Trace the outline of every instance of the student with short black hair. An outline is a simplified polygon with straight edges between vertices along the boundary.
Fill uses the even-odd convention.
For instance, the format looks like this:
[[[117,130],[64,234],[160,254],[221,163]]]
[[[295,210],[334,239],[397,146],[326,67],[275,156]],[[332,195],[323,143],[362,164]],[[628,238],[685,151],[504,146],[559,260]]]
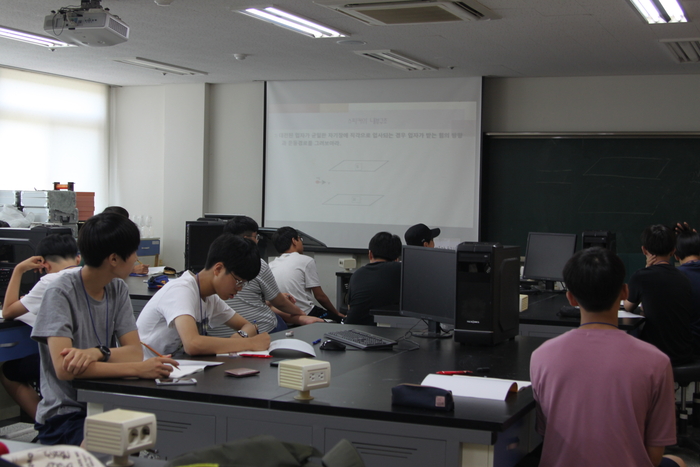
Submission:
[[[135,261],[139,238],[138,227],[126,217],[113,213],[95,215],[86,221],[79,234],[78,245],[85,263],[85,267],[72,269],[59,277],[46,289],[31,337],[38,341],[41,360],[41,391],[43,398],[39,404],[36,417],[39,442],[43,444],[69,444],[80,445],[83,439],[83,428],[87,404],[78,401],[76,392],[70,381],[76,378],[111,378],[134,377],[153,379],[169,376],[175,361],[167,357],[144,360],[127,287],[123,279],[128,276]]]
[[[349,311],[343,322],[347,324],[358,324],[373,325],[374,321],[370,309],[399,304],[401,281],[401,265],[398,261],[401,254],[402,243],[399,237],[388,232],[379,232],[373,236],[369,243],[369,250],[368,255],[370,262],[353,273],[350,279],[348,287],[348,299]]]
[[[681,263],[678,269],[684,273],[691,283],[692,297],[691,332],[692,333],[693,353],[700,356],[700,234],[689,228],[677,233],[675,258]]]
[[[59,234],[52,234],[45,237],[37,244],[36,255],[25,260],[16,265],[8,284],[3,304],[2,315],[3,319],[17,319],[30,326],[34,325],[45,291],[52,282],[71,269],[77,267],[79,260],[77,243],[71,235]],[[40,359],[38,353],[20,359],[8,361],[3,364],[0,380],[7,391],[24,412],[34,419],[40,398],[35,388],[40,383]],[[26,272],[42,270],[46,272],[27,294],[20,298],[20,289],[22,277]]]
[[[531,354],[530,372],[537,416],[536,430],[544,437],[540,467],[557,467],[610,465],[614,466],[685,467],[685,463],[676,456],[663,456],[665,446],[676,444],[674,382],[669,358],[657,348],[617,329],[619,302],[627,298],[629,288],[624,284],[625,268],[621,260],[610,250],[596,247],[577,252],[566,264],[563,276],[568,289],[567,298],[571,305],[581,307],[580,327],[545,342]]]
[[[653,225],[644,229],[641,237],[642,251],[646,258],[646,266],[632,275],[629,282],[629,296],[625,303],[625,310],[634,311],[641,305],[645,320],[640,336],[641,339],[654,345],[669,356],[673,364],[685,363],[693,359],[692,334],[690,329],[692,308],[692,296],[690,280],[671,263],[675,251],[676,235],[672,229],[663,225]]]
[[[270,268],[281,291],[290,294],[295,297],[297,306],[307,315],[325,319],[330,319],[340,322],[345,315],[340,314],[321,287],[315,261],[310,257],[303,255],[304,248],[302,239],[294,228],[287,226],[278,229],[273,238],[273,242],[277,250],[281,255],[269,264]],[[322,307],[316,306],[313,301],[314,297]]]
[[[139,315],[137,322],[139,333],[143,342],[161,354],[172,354],[182,349],[189,355],[217,354],[250,350],[254,351],[265,350],[269,347],[270,339],[268,333],[258,333],[257,327],[228,306],[225,301],[231,299],[242,289],[246,282],[256,277],[260,270],[260,257],[255,242],[225,232],[215,240],[210,247],[204,269],[196,274],[187,271],[180,278],[170,281],[151,298]],[[215,327],[224,324],[236,331],[231,337],[217,337],[208,335],[210,327]],[[147,348],[147,355],[153,353]]]

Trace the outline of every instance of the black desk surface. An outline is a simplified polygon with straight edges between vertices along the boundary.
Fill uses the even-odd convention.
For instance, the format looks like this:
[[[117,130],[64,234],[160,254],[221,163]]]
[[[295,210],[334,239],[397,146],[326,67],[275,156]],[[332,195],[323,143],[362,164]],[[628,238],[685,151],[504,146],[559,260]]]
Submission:
[[[148,289],[148,285],[146,281],[149,279],[149,276],[128,276],[125,280],[129,290],[129,295],[131,299],[149,300],[157,291]],[[172,276],[170,277],[174,278],[177,276]]]
[[[403,350],[404,346],[397,346],[392,350],[363,351],[359,350],[324,351],[315,346],[317,358],[331,362],[331,387],[312,391],[313,401],[301,402],[294,399],[295,391],[277,386],[277,368],[270,366],[270,359],[250,358],[206,357],[201,359],[223,361],[223,365],[208,368],[203,372],[194,375],[198,382],[197,386],[179,386],[159,387],[151,380],[74,380],[74,386],[79,389],[218,404],[235,405],[348,417],[475,429],[496,432],[504,430],[535,407],[531,389],[527,388],[503,401],[456,397],[455,413],[442,413],[391,405],[391,388],[401,383],[420,383],[427,374],[442,370],[490,368],[489,376],[520,380],[529,380],[529,356],[546,339],[520,336],[514,339],[493,347],[474,347],[455,344],[452,339],[411,339],[420,345],[419,350]],[[324,332],[339,329],[340,325],[319,323],[294,329],[294,337],[310,343],[323,336]],[[351,326],[398,340],[406,332],[400,329]],[[224,375],[224,370],[243,367],[261,370],[258,375],[245,378],[232,378]],[[275,333],[272,339],[285,339],[284,333]]]
[[[537,295],[530,295],[529,300],[528,309],[520,313],[520,324],[530,324],[554,326],[576,327],[580,324],[580,319],[575,317],[563,317],[556,315],[561,307],[569,304],[565,294],[561,293],[544,293]],[[618,318],[618,324],[621,329],[628,330],[633,329],[641,325],[645,319],[641,318]]]

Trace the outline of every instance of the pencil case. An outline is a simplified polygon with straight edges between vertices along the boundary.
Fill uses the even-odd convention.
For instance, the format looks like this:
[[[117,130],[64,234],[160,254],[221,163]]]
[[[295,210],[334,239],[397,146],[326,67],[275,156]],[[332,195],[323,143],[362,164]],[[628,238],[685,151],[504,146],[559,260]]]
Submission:
[[[411,384],[402,384],[392,388],[392,405],[400,405],[428,409],[438,411],[450,412],[454,410],[454,404],[452,392],[441,388]]]

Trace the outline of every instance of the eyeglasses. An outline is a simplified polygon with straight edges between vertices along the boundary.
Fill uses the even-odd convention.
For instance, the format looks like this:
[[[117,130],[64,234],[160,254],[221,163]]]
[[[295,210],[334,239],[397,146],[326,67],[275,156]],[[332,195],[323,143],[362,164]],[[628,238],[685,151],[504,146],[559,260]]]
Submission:
[[[238,287],[242,287],[249,281],[241,279],[237,278],[233,272],[229,273],[233,276],[236,282],[236,286]]]
[[[250,235],[243,237],[256,241],[260,241],[263,237],[259,234],[255,234],[257,235]]]

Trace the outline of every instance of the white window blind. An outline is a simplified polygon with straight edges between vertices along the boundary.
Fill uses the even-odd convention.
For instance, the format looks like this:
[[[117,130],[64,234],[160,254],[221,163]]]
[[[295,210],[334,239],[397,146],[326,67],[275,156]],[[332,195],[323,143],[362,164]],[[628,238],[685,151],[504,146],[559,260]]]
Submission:
[[[0,68],[0,189],[13,190],[53,189],[53,182],[75,182],[75,191],[96,192],[96,205],[105,206],[107,201],[108,161],[108,86],[77,80]]]

